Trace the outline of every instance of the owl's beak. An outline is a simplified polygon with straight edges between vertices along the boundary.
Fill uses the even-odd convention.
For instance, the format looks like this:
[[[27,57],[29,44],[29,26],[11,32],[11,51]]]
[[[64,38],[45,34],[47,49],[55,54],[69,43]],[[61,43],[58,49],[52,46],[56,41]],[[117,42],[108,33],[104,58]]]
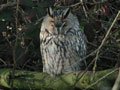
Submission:
[[[53,31],[53,35],[58,35],[58,28],[55,28],[54,33]]]
[[[62,33],[64,29],[65,23],[65,22],[62,24],[61,25],[58,30],[59,30],[60,33]]]

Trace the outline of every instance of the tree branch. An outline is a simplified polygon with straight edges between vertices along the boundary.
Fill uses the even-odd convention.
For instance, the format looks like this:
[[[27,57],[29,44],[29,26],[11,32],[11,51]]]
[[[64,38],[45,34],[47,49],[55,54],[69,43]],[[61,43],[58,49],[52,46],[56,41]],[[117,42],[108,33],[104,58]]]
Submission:
[[[1,11],[5,9],[8,7],[15,6],[16,4],[16,2],[8,2],[5,4],[0,5],[0,11]]]

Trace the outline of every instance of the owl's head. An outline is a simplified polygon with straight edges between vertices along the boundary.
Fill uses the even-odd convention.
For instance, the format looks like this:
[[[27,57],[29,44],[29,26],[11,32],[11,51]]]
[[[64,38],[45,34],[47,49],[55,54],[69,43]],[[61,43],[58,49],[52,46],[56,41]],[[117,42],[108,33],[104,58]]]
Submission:
[[[67,19],[68,21],[68,17],[70,13],[70,8],[62,9],[64,8],[58,8],[53,10],[50,6],[47,10],[47,15],[44,19],[42,24],[41,31],[47,32],[45,33],[47,34],[51,34],[51,35],[55,34],[59,34],[61,31],[62,30],[67,26],[67,21],[68,23]]]

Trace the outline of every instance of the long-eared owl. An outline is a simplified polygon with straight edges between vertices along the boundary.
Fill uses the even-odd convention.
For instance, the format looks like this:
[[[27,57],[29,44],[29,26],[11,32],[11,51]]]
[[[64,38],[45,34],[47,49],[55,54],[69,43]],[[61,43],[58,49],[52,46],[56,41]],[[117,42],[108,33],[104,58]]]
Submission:
[[[80,71],[83,65],[84,58],[86,54],[86,38],[84,33],[80,26],[79,22],[76,16],[72,14],[69,8],[63,9],[64,8],[59,8],[54,10],[51,8],[49,8],[48,11],[47,15],[44,18],[41,26],[40,35],[40,49],[42,57],[43,67],[43,72],[46,72],[52,76],[60,75],[60,74],[73,72]]]

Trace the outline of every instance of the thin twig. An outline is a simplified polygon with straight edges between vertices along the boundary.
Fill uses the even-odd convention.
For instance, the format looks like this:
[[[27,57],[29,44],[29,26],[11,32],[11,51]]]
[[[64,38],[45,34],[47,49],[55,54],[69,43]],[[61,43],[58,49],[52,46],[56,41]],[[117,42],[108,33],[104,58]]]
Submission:
[[[82,4],[83,10],[85,14],[86,18],[88,18],[87,12],[83,3],[83,0],[80,0],[81,4]]]
[[[8,2],[5,4],[0,5],[0,11],[1,11],[6,8],[9,7],[17,5],[16,4],[16,2]]]
[[[17,65],[16,64],[16,49],[18,37],[18,18],[19,4],[19,0],[17,0],[16,9],[16,11],[15,16],[16,14],[15,18],[16,32],[17,35],[16,36],[15,43],[13,47],[12,45],[13,55],[13,68],[11,72],[11,81],[10,86],[11,84],[11,90],[13,90],[13,86],[15,74],[15,69]]]
[[[120,90],[120,66],[119,68],[119,72],[115,82],[113,86],[112,90]],[[118,56],[118,60],[120,60],[120,53]],[[120,65],[120,61],[118,61],[118,67]]]
[[[85,4],[96,5],[105,3],[109,0],[103,0],[105,1],[96,2],[90,3],[92,2],[84,2]],[[75,7],[76,6],[83,5],[81,4],[83,3],[80,2],[70,5],[70,7]],[[82,0],[82,1],[83,1],[84,0]]]
[[[7,65],[5,61],[4,60],[0,58],[0,60],[3,64],[4,62],[4,65]]]
[[[94,72],[97,66],[97,62],[99,55],[101,49],[105,43],[105,42],[107,39],[109,35],[112,28],[117,20],[120,13],[120,12],[119,10],[116,16],[108,30],[105,36],[97,50],[96,54],[94,68],[93,66],[93,70]]]
[[[97,55],[98,57],[98,55],[100,51],[100,50],[104,44],[108,37],[108,35],[109,35],[112,28],[117,20],[120,13],[120,12],[119,10],[115,18],[107,32],[103,40],[102,41],[102,42],[98,48]]]
[[[79,3],[78,3],[71,5],[70,6],[70,7],[74,7],[82,4],[81,3],[80,1]]]
[[[120,85],[119,87],[120,83],[120,69],[119,67],[119,72],[116,80],[114,85],[113,86],[112,90],[120,90]]]
[[[107,77],[112,74],[119,69],[117,67],[116,69],[112,71],[109,73],[108,73],[99,79],[95,82],[90,85],[85,89],[83,90],[86,90],[95,85]]]
[[[119,11],[113,22],[107,32],[104,39],[103,38],[102,42],[98,48],[88,55],[87,56],[83,58],[83,60],[90,56],[95,54],[96,52],[96,56],[94,60],[93,58],[93,60],[89,65],[86,69],[76,81],[74,84],[74,87],[80,79],[84,76],[88,69],[88,67],[90,67],[91,64],[94,64],[92,63],[97,61],[96,60],[98,57],[100,50],[104,44],[110,32],[116,21],[119,15],[120,11]],[[79,75],[81,73],[78,73],[78,77]],[[96,66],[95,65],[95,67],[96,67]],[[93,87],[93,84],[92,85]]]

